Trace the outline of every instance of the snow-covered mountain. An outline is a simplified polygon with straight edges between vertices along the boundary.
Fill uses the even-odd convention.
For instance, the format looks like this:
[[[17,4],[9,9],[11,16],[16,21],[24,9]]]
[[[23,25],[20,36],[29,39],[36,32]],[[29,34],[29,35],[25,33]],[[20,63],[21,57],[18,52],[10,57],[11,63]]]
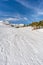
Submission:
[[[10,21],[4,20],[6,21],[0,21],[0,26],[2,24],[11,26],[16,27],[23,27],[25,25],[23,24],[15,24],[8,22]]]
[[[2,24],[4,23],[0,23],[1,24],[0,27],[0,65],[43,65],[43,32],[40,31],[43,31],[43,30],[36,30],[32,31],[31,27],[17,28],[19,29],[12,27],[7,27],[9,26]]]

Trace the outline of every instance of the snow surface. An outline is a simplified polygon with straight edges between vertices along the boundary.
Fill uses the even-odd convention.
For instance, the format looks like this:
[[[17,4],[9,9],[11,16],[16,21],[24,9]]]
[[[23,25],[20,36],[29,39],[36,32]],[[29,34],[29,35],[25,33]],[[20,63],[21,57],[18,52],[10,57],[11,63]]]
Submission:
[[[43,65],[43,32],[39,32],[38,30],[33,31],[32,32],[31,27],[18,28],[14,28],[9,26],[7,28],[7,25],[3,25],[5,24],[1,25],[0,26],[0,65]]]
[[[43,32],[43,29],[39,29],[36,31]]]

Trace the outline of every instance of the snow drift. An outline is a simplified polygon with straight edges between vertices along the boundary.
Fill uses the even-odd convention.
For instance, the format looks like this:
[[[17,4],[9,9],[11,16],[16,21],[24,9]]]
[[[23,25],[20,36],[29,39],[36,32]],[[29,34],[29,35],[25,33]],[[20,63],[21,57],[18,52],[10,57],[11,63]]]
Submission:
[[[9,26],[8,28],[8,26],[3,24],[4,25],[0,25],[0,65],[43,65],[43,32],[39,32],[41,29],[37,31],[36,29],[36,31],[32,31],[31,28],[32,27],[17,28],[19,29],[12,27]]]

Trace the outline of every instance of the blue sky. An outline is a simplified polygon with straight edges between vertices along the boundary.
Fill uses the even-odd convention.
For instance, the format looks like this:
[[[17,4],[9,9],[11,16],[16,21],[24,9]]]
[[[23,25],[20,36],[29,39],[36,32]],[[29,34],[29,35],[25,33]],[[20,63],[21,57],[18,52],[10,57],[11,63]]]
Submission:
[[[26,23],[24,24],[30,23],[34,21],[38,21],[43,20],[43,0],[0,0],[0,20],[7,20],[14,23]]]

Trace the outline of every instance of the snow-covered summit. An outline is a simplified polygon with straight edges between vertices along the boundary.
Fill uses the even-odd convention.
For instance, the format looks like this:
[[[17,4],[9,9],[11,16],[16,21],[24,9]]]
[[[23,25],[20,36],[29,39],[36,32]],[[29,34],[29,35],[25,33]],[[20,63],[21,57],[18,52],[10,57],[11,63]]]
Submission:
[[[0,21],[0,25],[3,25],[3,21]]]

